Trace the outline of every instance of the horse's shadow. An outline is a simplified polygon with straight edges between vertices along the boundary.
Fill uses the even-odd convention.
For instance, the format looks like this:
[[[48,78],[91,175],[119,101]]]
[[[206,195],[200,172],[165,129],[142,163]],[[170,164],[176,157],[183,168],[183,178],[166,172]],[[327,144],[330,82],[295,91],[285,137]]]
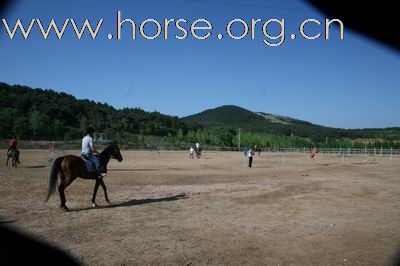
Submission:
[[[160,202],[167,202],[174,201],[182,199],[185,199],[190,198],[185,194],[180,194],[172,196],[159,198],[135,199],[117,203],[112,203],[108,205],[99,205],[96,207],[89,207],[72,209],[69,211],[73,212],[86,211],[92,210],[107,209],[118,208],[135,206]]]
[[[12,224],[18,221],[16,220],[0,220],[0,225],[7,224]]]

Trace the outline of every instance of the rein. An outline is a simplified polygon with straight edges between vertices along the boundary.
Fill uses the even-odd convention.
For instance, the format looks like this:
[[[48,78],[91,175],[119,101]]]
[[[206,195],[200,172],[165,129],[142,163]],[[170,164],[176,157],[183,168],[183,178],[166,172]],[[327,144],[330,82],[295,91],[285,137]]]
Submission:
[[[103,164],[106,165],[107,165],[110,159],[111,158],[112,158],[110,151],[109,153],[110,146],[108,146],[104,151],[100,153],[100,157],[102,161]]]
[[[109,146],[105,148],[103,152],[100,153],[100,157],[102,161],[105,165],[107,165],[111,158],[112,159],[116,159],[112,154],[110,150],[112,147],[113,146]]]

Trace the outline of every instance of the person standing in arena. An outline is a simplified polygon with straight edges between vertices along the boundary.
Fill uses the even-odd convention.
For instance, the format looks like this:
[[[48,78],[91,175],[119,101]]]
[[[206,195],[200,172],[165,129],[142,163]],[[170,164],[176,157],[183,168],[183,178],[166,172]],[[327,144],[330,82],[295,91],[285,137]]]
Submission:
[[[195,151],[193,147],[191,146],[189,150],[190,155],[190,159],[194,159],[194,153]]]
[[[248,155],[248,151],[249,149],[248,144],[245,144],[244,147],[244,156],[247,156]]]
[[[254,148],[250,148],[248,152],[249,163],[248,166],[250,168],[252,168],[253,158],[255,154],[255,150]]]
[[[314,163],[315,163],[315,158],[318,152],[318,150],[316,146],[313,146],[315,147],[311,150],[310,154],[310,158],[312,158]]]
[[[55,154],[54,145],[55,144],[51,143],[49,145],[49,151],[50,153],[49,158],[49,162],[52,162],[54,160]]]

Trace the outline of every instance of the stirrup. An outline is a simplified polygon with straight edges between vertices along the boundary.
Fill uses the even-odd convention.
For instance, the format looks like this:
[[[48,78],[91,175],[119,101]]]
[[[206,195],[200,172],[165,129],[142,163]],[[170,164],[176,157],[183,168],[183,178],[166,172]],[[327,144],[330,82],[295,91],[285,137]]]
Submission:
[[[107,175],[105,173],[102,173],[98,174],[97,178],[98,176],[98,179],[101,179],[105,177]]]

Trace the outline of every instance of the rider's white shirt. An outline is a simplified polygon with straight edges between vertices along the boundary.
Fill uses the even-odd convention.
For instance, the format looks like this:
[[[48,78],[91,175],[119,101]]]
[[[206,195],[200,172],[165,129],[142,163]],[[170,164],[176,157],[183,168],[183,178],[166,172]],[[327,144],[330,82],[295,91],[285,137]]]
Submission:
[[[254,152],[251,148],[248,152],[248,157],[251,158],[253,157],[254,153]]]
[[[190,154],[193,154],[194,153],[194,149],[192,148],[190,148],[189,152],[190,150]]]
[[[200,144],[198,143],[196,143],[196,147],[197,149],[200,148]]]
[[[82,139],[82,152],[80,153],[85,154],[91,154],[92,152],[91,153],[93,146],[93,140],[91,136],[87,135]]]

